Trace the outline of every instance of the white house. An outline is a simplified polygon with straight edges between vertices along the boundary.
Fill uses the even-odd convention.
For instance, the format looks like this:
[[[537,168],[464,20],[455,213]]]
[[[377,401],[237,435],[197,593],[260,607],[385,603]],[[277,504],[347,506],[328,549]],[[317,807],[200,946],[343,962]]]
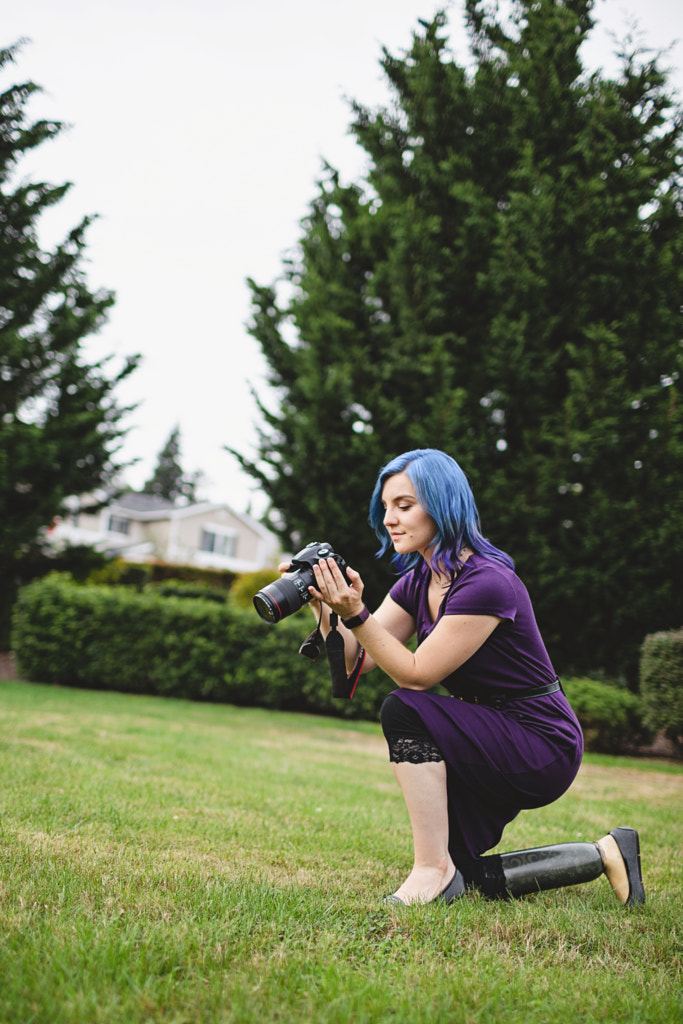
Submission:
[[[135,562],[155,561],[240,572],[254,571],[277,564],[278,541],[266,528],[246,514],[237,513],[227,504],[202,502],[180,506],[158,496],[128,491],[95,512],[89,511],[85,501],[72,503],[71,511],[56,521],[47,533],[54,546],[85,544],[111,555]]]

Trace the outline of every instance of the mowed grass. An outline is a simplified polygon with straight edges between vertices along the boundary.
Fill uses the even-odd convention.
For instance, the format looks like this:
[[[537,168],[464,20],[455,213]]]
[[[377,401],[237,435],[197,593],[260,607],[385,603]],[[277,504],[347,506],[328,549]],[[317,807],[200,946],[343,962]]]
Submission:
[[[299,715],[2,681],[0,688],[0,1016],[1,1022],[211,1024],[215,1022],[354,1022],[517,1024],[613,1022],[682,1024],[683,767],[669,763],[589,756],[570,792],[549,808],[523,814],[507,828],[502,850],[562,841],[595,840],[620,823],[639,827],[648,900],[644,908],[629,912],[617,904],[605,879],[512,902],[489,903],[472,894],[450,907],[387,908],[380,898],[398,885],[411,866],[411,837],[402,799],[392,777],[379,726]]]

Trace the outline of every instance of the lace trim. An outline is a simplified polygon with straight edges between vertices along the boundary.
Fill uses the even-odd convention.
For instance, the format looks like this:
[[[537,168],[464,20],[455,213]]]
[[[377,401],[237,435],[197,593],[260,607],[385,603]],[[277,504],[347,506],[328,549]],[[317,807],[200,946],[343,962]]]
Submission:
[[[388,741],[390,757],[390,761],[396,763],[405,763],[418,764],[443,761],[443,757],[440,750],[431,740],[406,737],[389,737]]]

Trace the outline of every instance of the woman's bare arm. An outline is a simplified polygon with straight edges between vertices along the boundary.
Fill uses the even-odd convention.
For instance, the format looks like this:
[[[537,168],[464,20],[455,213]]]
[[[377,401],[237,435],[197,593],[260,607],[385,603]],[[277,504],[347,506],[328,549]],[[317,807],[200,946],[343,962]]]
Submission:
[[[458,668],[476,652],[491,634],[501,620],[493,615],[444,615],[423,643],[413,653],[404,644],[415,629],[415,623],[409,615],[388,596],[377,612],[352,631],[356,641],[364,647],[372,664],[380,667],[402,688],[421,690],[431,689]],[[321,599],[342,618],[352,618],[362,610],[362,582],[355,570],[346,570],[350,581],[348,585],[334,560],[323,560],[314,567],[317,585],[316,598]],[[411,623],[411,630],[406,637],[407,621]]]

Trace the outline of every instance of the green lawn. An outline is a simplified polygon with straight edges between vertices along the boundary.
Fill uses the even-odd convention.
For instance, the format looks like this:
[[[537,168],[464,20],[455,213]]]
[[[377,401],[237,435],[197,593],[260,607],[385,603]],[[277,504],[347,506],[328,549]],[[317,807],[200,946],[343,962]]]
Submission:
[[[378,725],[13,682],[0,682],[0,1022],[57,1024],[211,1024],[217,1022],[456,1024],[575,1024],[581,1022],[682,1024],[683,765],[620,758],[588,757],[572,790],[551,807],[521,815],[507,830],[503,848],[512,849],[568,840],[595,840],[617,824],[639,828],[648,902],[633,912],[618,906],[605,879],[508,903],[488,903],[472,895],[449,907],[386,908],[379,899],[397,886],[411,865],[411,842],[406,814],[389,767]]]

